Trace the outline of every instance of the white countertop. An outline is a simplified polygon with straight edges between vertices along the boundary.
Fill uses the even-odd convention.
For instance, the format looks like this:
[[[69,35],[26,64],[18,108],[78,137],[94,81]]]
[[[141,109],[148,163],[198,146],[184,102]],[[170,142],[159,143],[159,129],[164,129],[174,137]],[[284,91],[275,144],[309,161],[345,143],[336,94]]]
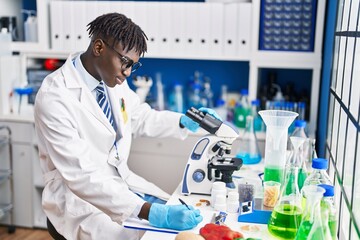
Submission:
[[[268,232],[266,224],[258,224],[250,223],[238,222],[238,213],[229,213],[226,219],[225,224],[229,227],[234,231],[241,232],[244,236],[246,238],[252,237],[267,240],[273,240],[277,239]],[[207,223],[211,222],[211,218],[208,216],[212,216],[218,212],[214,210],[211,206],[207,206],[203,202],[201,206],[196,207],[196,204],[200,202],[200,199],[210,200],[210,196],[201,195],[197,195],[193,194],[188,196],[185,196],[180,193],[180,184],[177,189],[172,195],[167,204],[179,204],[179,197],[183,200],[189,205],[191,205],[200,210],[202,215],[203,215],[204,219],[194,230],[188,230],[199,234],[199,229]],[[172,240],[176,238],[176,234],[166,233],[151,231],[147,231],[141,239],[142,240]],[[243,230],[248,229],[250,230]]]

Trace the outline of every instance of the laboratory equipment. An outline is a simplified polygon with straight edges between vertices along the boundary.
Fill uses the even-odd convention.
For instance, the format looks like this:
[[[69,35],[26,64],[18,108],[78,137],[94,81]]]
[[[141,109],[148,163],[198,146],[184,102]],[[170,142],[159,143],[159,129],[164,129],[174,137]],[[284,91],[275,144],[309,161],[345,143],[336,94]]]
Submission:
[[[290,154],[287,164],[290,165],[295,166],[299,168],[298,179],[298,186],[300,190],[301,190],[305,180],[308,176],[306,167],[304,163],[305,158],[304,160],[301,150],[302,150],[301,146],[303,146],[305,141],[306,141],[306,138],[293,136],[289,138],[292,145],[291,149],[292,148],[293,149]]]
[[[315,145],[316,141],[316,139],[312,138],[307,138],[306,142],[303,144],[306,145],[304,148],[306,152],[304,153],[305,159],[305,165],[308,172],[308,176],[311,172],[312,166],[312,160],[318,158],[316,151]]]
[[[283,179],[284,170],[286,162],[286,152],[288,133],[288,128],[293,121],[296,117],[297,113],[288,111],[278,110],[264,110],[259,112],[267,128],[266,133],[265,160],[264,181],[276,181],[282,183]]]
[[[175,83],[174,88],[172,92],[169,97],[169,110],[177,112],[182,113],[184,112],[184,108],[183,91],[183,86],[179,83]]]
[[[195,82],[195,83],[192,84],[188,94],[188,106],[194,107],[197,108],[203,107],[201,100],[201,86],[200,84]]]
[[[318,1],[314,0],[298,1],[289,0],[281,1],[265,0],[267,1],[260,1],[261,7],[260,6],[259,41],[259,50],[286,51],[309,52],[314,51],[315,43],[314,39],[315,33],[315,26],[317,3]],[[301,30],[299,30],[299,26],[301,26]]]
[[[248,90],[246,89],[242,89],[240,93],[241,96],[239,102],[236,106],[234,111],[234,123],[237,127],[241,128],[245,128],[246,126],[246,117],[251,114],[251,110],[248,98]]]
[[[296,235],[296,240],[314,240],[312,239],[321,240],[328,240],[332,239],[331,236],[328,224],[328,211],[322,211],[320,202],[322,198],[325,191],[323,188],[313,185],[303,187],[303,191],[305,195],[308,200],[306,206],[299,229]]]
[[[216,195],[214,206],[214,210],[217,211],[221,211],[225,212],[227,209],[226,195],[222,195],[218,194],[219,195]]]
[[[26,42],[37,42],[37,30],[38,32],[37,22],[36,11],[32,10],[28,10],[22,9],[21,12],[26,14],[27,16],[26,20],[24,24],[24,37]]]
[[[291,166],[286,168],[285,179],[284,185],[281,188],[281,194],[280,198],[275,206],[268,223],[268,229],[270,233],[276,236],[287,239],[294,239],[300,225],[302,216],[301,197],[299,189],[297,184],[298,178],[298,167]]]
[[[328,211],[328,223],[330,232],[332,239],[332,240],[336,240],[337,238],[337,212],[334,200],[334,186],[330,185],[322,184],[317,185],[325,189],[321,203],[321,207],[322,211]]]
[[[224,182],[218,181],[217,182],[213,182],[211,190],[211,199],[210,203],[213,208],[215,203],[218,195],[221,195],[226,197],[227,193],[226,184]]]
[[[239,208],[240,215],[245,214],[247,214],[253,212],[253,208],[254,194],[255,191],[254,186],[253,184],[250,184],[246,182],[247,183],[241,183],[238,185],[239,203],[240,203]]]
[[[239,195],[238,193],[234,191],[230,191],[228,194],[227,205],[227,212],[232,213],[237,213],[239,210]]]
[[[237,158],[241,158],[243,162],[243,164],[256,164],[260,162],[262,157],[260,151],[254,129],[254,120],[252,116],[247,116],[246,119],[246,128],[243,135],[240,138],[240,142],[238,151],[236,155]]]
[[[140,99],[140,101],[141,103],[145,102],[147,96],[153,84],[152,78],[147,76],[137,76],[135,77],[134,77],[132,82],[136,88],[136,92]]]
[[[15,41],[19,40],[17,24],[17,21],[15,16],[4,16],[0,17],[0,28],[1,30],[6,29],[7,32],[10,33],[12,42],[13,41]]]
[[[294,131],[290,134],[288,141],[287,149],[290,150],[292,150],[292,145],[290,139],[290,137],[300,137],[306,139],[307,139],[307,136],[305,132],[306,122],[307,121],[299,120],[295,120],[294,123],[295,127]],[[300,146],[300,148],[303,148],[303,146]]]
[[[156,73],[156,85],[157,101],[157,109],[161,111],[161,110],[165,110],[164,90],[164,87],[161,78],[161,73]]]
[[[273,208],[276,204],[280,195],[280,188],[281,184],[279,182],[271,181],[268,181],[264,182],[264,192],[263,205],[267,207]]]
[[[216,103],[216,108],[213,109],[218,113],[221,118],[221,119],[226,120],[227,120],[228,110],[227,112],[226,102],[222,99],[218,99]]]
[[[304,186],[310,185],[314,185],[323,184],[332,185],[332,181],[331,181],[329,176],[326,171],[328,167],[328,160],[323,158],[316,158],[318,159],[313,159],[312,164],[313,171],[311,173],[306,179],[304,183]]]
[[[260,131],[264,131],[264,125],[262,120],[258,113],[259,112],[260,104],[260,100],[258,99],[251,101],[251,115],[253,116],[254,120],[254,131],[256,132]]]
[[[211,88],[210,79],[206,77],[203,86],[204,84],[204,87],[202,95],[202,105],[209,108],[214,108],[213,96],[214,96],[213,92]]]
[[[25,87],[21,88],[14,88],[14,92],[18,95],[18,114],[22,113],[21,112],[22,107],[24,104],[24,106],[28,105],[28,101],[29,97],[33,92],[33,88],[31,87]],[[26,100],[24,101],[21,99],[26,98]]]
[[[12,54],[11,47],[10,47],[12,39],[11,40],[11,35],[7,30],[6,28],[0,28],[0,43],[1,41],[0,48],[0,56],[10,56]]]
[[[232,180],[232,174],[235,170],[239,170],[242,165],[242,160],[237,158],[225,156],[223,154],[230,154],[233,141],[238,137],[238,130],[228,123],[223,122],[209,114],[204,113],[194,108],[190,108],[186,113],[187,116],[197,123],[205,130],[210,133],[199,140],[195,145],[190,155],[183,174],[181,193],[185,195],[188,195],[192,193],[205,194],[210,194],[212,185],[214,181],[221,181],[225,182],[228,188],[236,188]]]

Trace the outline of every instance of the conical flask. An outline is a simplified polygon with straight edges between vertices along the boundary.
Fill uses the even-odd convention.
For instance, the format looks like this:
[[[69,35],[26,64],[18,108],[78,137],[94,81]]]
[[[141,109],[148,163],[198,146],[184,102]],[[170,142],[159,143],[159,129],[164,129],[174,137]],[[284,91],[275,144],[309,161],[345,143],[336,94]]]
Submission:
[[[284,170],[286,162],[286,153],[288,134],[288,129],[290,125],[298,115],[297,113],[289,111],[277,110],[266,110],[262,111],[258,111],[263,120],[266,125],[266,135],[265,158],[264,181],[276,181],[282,183],[283,179]]]
[[[297,181],[298,177],[298,167],[289,166],[286,168],[285,183],[282,187],[281,192],[281,196],[274,209],[271,215],[270,219],[268,223],[268,229],[270,233],[278,237],[288,239],[294,239],[301,222],[302,214],[301,201],[301,197],[300,192],[298,188]]]
[[[257,141],[257,140],[254,129],[254,121],[253,116],[247,116],[246,119],[246,128],[243,135],[240,138],[240,143],[239,148],[237,152],[236,157],[241,158],[243,162],[243,164],[255,164],[260,162],[261,160],[261,156]]]
[[[311,185],[309,186],[304,186],[303,191],[307,199],[306,206],[302,220],[298,231],[295,239],[298,240],[332,240],[328,223],[328,211],[321,211],[321,200],[325,191],[322,187]]]
[[[307,139],[302,137],[290,137],[290,141],[292,146],[292,151],[290,155],[288,160],[287,165],[290,165],[295,166],[299,168],[298,177],[298,184],[299,190],[301,190],[305,180],[308,176],[307,172],[308,172],[305,164],[305,160],[301,151],[301,147]]]

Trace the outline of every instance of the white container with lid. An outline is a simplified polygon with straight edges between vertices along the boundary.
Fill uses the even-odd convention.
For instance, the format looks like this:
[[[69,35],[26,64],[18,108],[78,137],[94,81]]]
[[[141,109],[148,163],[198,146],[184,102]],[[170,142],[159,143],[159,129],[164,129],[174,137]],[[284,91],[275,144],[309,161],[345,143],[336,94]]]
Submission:
[[[238,192],[232,191],[231,190],[228,194],[227,207],[227,212],[232,213],[237,213],[239,210],[239,196]]]
[[[211,201],[210,203],[213,208],[216,201],[216,196],[219,195],[224,196],[226,200],[227,191],[225,182],[217,181],[213,183],[211,191]]]
[[[11,34],[12,33],[8,32],[7,28],[2,28],[0,32],[0,56],[8,56],[12,55],[11,46],[10,47],[12,40]]]

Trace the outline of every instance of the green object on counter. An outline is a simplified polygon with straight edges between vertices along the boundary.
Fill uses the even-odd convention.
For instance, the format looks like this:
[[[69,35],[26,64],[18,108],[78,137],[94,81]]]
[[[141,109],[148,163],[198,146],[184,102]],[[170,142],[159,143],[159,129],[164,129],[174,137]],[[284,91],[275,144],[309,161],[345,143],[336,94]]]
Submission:
[[[268,229],[270,233],[276,236],[288,239],[294,239],[300,224],[302,216],[302,212],[301,208],[293,205],[287,204],[277,205],[272,214],[268,224]]]
[[[277,182],[282,183],[284,174],[284,169],[283,169],[276,167],[267,166],[264,170],[264,181],[273,181]]]

